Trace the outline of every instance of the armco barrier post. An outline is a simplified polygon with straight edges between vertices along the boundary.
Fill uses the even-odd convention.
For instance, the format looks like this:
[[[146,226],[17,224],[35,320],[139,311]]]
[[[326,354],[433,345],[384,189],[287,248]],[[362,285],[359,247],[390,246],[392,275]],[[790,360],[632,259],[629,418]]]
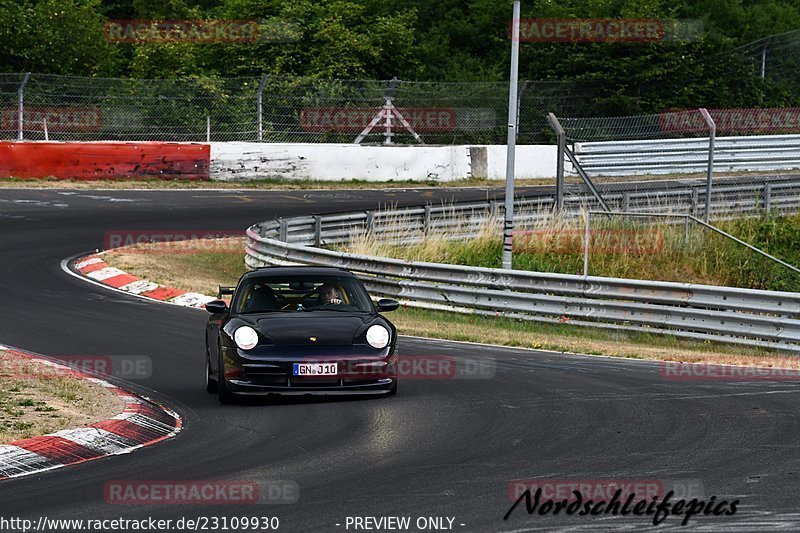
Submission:
[[[19,87],[18,92],[18,140],[23,140],[24,136],[23,132],[24,120],[24,89],[30,77],[31,73],[27,71],[24,75]]]
[[[766,214],[770,213],[772,209],[772,183],[765,183],[764,188],[764,210]]]
[[[314,216],[314,246],[318,248],[321,244],[322,216]]]
[[[374,230],[374,212],[372,211],[367,211],[366,214],[366,232],[367,234],[371,234]]]
[[[699,110],[706,121],[709,128],[709,139],[708,162],[705,210],[704,219],[707,224],[709,222],[711,213],[711,199],[714,159],[716,128],[715,122],[706,108],[700,108]]]
[[[564,161],[565,155],[564,151],[565,145],[565,132],[557,118],[553,113],[549,113],[547,119],[557,136],[556,194],[555,209],[555,213],[560,213],[563,207],[564,187]]]

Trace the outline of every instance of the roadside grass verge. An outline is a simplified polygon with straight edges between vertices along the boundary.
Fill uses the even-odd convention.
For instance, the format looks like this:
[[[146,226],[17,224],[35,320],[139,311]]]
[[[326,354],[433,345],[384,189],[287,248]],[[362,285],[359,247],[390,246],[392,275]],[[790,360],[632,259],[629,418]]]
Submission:
[[[4,350],[0,350],[0,444],[5,444],[16,440],[55,432],[60,430],[81,427],[110,418],[122,412],[124,404],[118,395],[97,384],[61,374],[57,370]]]
[[[232,237],[223,239],[197,239],[189,241],[144,244],[114,249],[105,253],[104,257],[107,263],[139,277],[167,286],[208,295],[216,295],[219,285],[234,286],[246,269],[244,262],[244,237]]]
[[[687,229],[682,220],[677,224],[662,223],[660,219],[611,218],[594,216],[591,228],[588,274],[596,276],[682,282],[782,291],[800,291],[800,275],[715,232],[693,224]],[[502,237],[499,232],[503,221],[487,219],[476,238],[455,240],[448,239],[448,234],[435,229],[426,235],[412,232],[402,236],[403,240],[414,244],[391,244],[379,235],[367,234],[357,235],[348,246],[341,247],[343,251],[404,259],[494,268],[501,268]],[[581,219],[563,220],[550,218],[544,223],[519,227],[514,239],[514,269],[573,274],[583,274],[585,232]],[[716,225],[731,234],[791,264],[800,265],[800,213],[786,216],[775,215],[720,221]]]
[[[636,333],[570,325],[527,321],[505,317],[495,317],[403,307],[388,315],[401,334],[443,339],[538,349],[560,352],[572,352],[643,359],[690,362],[703,362],[793,368],[800,365],[800,358],[786,357],[772,350],[743,347],[714,342],[683,339],[671,335]],[[144,279],[185,290],[215,295],[219,285],[234,285],[241,274],[245,272],[243,245],[240,241],[237,246],[220,246],[213,252],[207,251],[212,244],[200,241],[194,246],[181,245],[195,250],[191,253],[177,253],[160,243],[117,249],[103,255],[106,262]]]

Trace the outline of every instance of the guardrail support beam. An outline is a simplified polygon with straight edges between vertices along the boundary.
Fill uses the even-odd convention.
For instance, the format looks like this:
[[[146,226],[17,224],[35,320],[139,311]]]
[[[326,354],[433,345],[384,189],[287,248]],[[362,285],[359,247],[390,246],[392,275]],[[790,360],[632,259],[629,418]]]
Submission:
[[[566,140],[565,131],[560,123],[554,113],[549,113],[547,118],[550,125],[557,137],[556,186],[555,213],[560,213],[563,207],[564,187],[564,164]]]
[[[283,242],[288,242],[288,223],[286,219],[282,219],[278,222],[280,223],[279,232],[279,239]]]
[[[314,216],[314,247],[320,247],[321,243],[321,235],[322,221],[322,217],[318,216]]]
[[[709,127],[709,137],[708,160],[706,191],[705,208],[704,219],[707,224],[710,220],[711,212],[711,205],[712,185],[714,162],[715,143],[716,133],[716,127],[715,122],[706,108],[700,108],[700,112]]]
[[[764,209],[767,215],[771,212],[772,208],[772,183],[766,183],[764,187]]]
[[[374,229],[374,212],[372,211],[367,211],[366,214],[366,231],[368,234],[373,233]]]

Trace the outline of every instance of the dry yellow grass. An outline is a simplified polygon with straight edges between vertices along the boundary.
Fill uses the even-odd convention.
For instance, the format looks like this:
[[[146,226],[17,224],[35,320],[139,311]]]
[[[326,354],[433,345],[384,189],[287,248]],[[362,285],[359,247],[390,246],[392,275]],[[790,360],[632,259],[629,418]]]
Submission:
[[[244,238],[232,237],[224,239],[200,239],[178,243],[161,243],[140,245],[115,249],[103,254],[107,263],[130,273],[159,284],[184,290],[204,294],[215,295],[219,285],[235,285],[241,275],[245,271],[244,258]]]
[[[95,383],[64,375],[54,369],[6,351],[0,351],[0,445],[20,439],[52,433],[60,430],[81,427],[113,417],[123,411],[125,405],[118,395]]]
[[[573,327],[576,331],[568,333],[559,333],[570,326],[556,326],[531,322],[514,324],[516,327],[508,328],[501,321],[490,318],[469,318],[465,321],[458,315],[412,309],[404,309],[390,317],[402,334],[408,335],[554,351],[664,361],[787,368],[800,368],[800,358],[776,354],[771,351],[712,343],[699,342],[661,336],[660,340],[647,335],[637,340],[635,335]]]

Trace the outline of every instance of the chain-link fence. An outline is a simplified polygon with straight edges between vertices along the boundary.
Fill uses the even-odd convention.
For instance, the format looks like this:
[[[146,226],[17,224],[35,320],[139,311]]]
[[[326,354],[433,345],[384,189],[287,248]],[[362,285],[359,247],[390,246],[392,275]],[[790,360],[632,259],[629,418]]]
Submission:
[[[668,212],[688,213],[702,218],[721,218],[744,211],[751,213],[775,210],[797,210],[796,199],[800,193],[800,108],[777,109],[695,109],[640,116],[595,118],[550,116],[554,131],[561,133],[560,156],[564,158],[563,189],[565,196],[576,196],[591,192],[599,206],[617,211]]]
[[[800,29],[780,34],[768,36],[729,51],[724,52],[710,58],[710,62],[717,62],[721,59],[728,59],[730,64],[743,66],[742,71],[737,77],[746,74],[752,79],[760,82],[762,94],[760,98],[762,102],[781,102],[785,105],[796,105],[800,86],[800,78],[798,72],[800,53]]]
[[[449,83],[364,80],[324,80],[286,77],[143,80],[75,77],[38,74],[0,74],[0,136],[5,139],[72,140],[253,141],[276,142],[354,142],[358,137],[364,143],[496,144],[505,142],[509,86],[504,83]],[[520,143],[541,143],[553,140],[545,119],[547,112],[576,115],[588,112],[593,91],[590,85],[578,82],[525,81],[520,83]]]

